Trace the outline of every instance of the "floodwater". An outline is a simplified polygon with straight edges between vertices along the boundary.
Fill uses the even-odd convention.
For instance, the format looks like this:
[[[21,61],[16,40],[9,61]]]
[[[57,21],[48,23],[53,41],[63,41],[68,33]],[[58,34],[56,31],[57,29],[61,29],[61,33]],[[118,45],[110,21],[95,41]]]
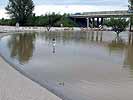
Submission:
[[[0,43],[0,53],[7,62],[14,66],[14,68],[21,72],[23,74],[41,85],[60,97],[64,100],[133,100],[133,42],[132,33],[126,32],[121,33],[119,40],[113,32],[95,32],[91,31],[89,32],[67,32],[61,33],[63,32],[55,33],[32,33],[14,34],[5,36],[1,38]]]

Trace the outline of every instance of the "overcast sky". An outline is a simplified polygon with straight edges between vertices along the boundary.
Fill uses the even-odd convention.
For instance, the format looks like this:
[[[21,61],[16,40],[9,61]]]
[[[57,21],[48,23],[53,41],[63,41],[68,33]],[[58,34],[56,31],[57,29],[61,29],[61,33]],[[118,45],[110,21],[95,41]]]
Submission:
[[[35,5],[35,9],[34,12],[38,15],[40,15],[51,12],[62,13],[60,14],[65,13],[69,13],[84,12],[99,11],[116,10],[127,10],[128,8],[128,0],[33,0]],[[7,17],[7,15],[5,15],[5,11],[4,9],[8,2],[8,0],[0,0],[0,18],[5,17]]]

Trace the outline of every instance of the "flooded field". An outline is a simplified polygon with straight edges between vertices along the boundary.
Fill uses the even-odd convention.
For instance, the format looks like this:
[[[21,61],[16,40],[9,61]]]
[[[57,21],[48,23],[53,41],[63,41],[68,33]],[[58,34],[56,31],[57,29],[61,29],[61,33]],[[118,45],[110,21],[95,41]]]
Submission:
[[[92,32],[85,32],[81,33],[81,32],[48,33],[36,33],[14,34],[5,36],[1,38],[0,43],[0,53],[6,61],[23,74],[31,79],[35,81],[55,94],[60,97],[64,100],[132,100],[133,98],[133,46],[132,33],[125,32],[121,33],[119,39],[116,37],[115,33],[111,32],[96,32],[90,31]]]

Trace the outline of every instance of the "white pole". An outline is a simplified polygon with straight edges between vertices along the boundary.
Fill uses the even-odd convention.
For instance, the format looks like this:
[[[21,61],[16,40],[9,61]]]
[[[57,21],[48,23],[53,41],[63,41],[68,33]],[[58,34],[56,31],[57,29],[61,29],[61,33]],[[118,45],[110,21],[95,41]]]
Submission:
[[[87,19],[87,28],[89,28],[89,18],[85,18]]]

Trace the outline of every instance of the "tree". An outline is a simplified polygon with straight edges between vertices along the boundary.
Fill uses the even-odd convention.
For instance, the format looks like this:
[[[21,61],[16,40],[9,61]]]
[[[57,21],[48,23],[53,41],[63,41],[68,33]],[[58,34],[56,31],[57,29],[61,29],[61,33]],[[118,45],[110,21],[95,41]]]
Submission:
[[[128,5],[129,9],[129,13],[133,14],[133,0],[129,0],[129,7]],[[131,15],[130,20],[130,32],[132,29],[131,28],[133,24],[133,17]]]
[[[16,21],[17,22],[21,25],[23,25],[21,26],[25,25],[28,20],[33,14],[32,11],[33,13],[34,8],[34,4],[32,0],[9,0],[9,2],[6,8],[4,9],[6,9],[8,14],[10,14],[11,18],[14,18]]]
[[[62,23],[63,27],[73,27],[78,25],[70,18],[69,19],[69,14],[65,14],[63,15],[62,15],[61,19],[57,21],[56,26],[60,27]]]
[[[133,0],[129,0],[129,9],[130,11],[133,10]]]
[[[70,18],[68,14],[64,14],[64,15],[52,13],[51,14],[47,14],[39,16],[36,16],[34,13],[30,19],[28,19],[24,25],[29,26],[45,26],[49,32],[51,28],[52,27],[60,27],[62,23],[63,27],[70,27],[79,26],[78,23],[76,23]],[[14,18],[12,19],[0,19],[0,25],[13,25],[13,27],[16,23],[15,19]]]
[[[112,30],[116,32],[118,37],[119,37],[119,33],[125,30],[129,23],[130,22],[125,19],[127,18],[112,18],[108,20],[107,20],[105,24],[109,27],[112,27]]]
[[[50,30],[53,25],[54,27],[55,25],[56,24],[58,20],[60,20],[62,16],[59,14],[55,14],[54,12],[51,14],[46,15],[46,16],[48,20],[47,21],[47,26],[46,24],[47,30],[47,31],[51,31]]]

